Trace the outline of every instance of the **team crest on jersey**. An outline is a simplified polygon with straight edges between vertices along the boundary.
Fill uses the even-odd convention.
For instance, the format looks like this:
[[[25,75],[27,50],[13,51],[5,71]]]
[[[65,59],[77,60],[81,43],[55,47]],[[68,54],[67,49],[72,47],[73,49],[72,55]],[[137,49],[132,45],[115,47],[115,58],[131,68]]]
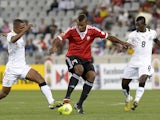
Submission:
[[[90,39],[90,36],[87,36],[87,41],[91,40]]]

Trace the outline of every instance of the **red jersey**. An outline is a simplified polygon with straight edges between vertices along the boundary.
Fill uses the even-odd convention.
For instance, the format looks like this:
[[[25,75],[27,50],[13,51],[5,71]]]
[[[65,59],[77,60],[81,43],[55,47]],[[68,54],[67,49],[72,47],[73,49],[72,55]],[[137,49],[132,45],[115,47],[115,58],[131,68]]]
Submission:
[[[72,27],[67,30],[62,37],[58,36],[61,40],[65,40],[68,39],[69,41],[69,46],[68,51],[66,55],[67,56],[76,56],[81,58],[84,59],[91,61],[92,57],[91,52],[91,44],[93,43],[94,39],[98,37],[101,38],[106,38],[108,37],[108,33],[106,33],[102,31],[95,27],[88,25],[87,24],[85,32],[80,32],[77,26]]]

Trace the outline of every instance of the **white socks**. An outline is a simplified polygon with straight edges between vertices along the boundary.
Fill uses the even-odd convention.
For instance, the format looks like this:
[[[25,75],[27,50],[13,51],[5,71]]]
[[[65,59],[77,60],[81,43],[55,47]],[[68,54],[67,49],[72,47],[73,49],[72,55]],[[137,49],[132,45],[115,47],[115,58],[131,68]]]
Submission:
[[[50,89],[48,86],[49,85],[45,85],[40,87],[42,92],[46,98],[49,104],[53,103],[54,100]]]
[[[126,89],[122,89],[122,91],[125,97],[127,98],[129,94],[128,94]]]
[[[129,102],[133,99],[131,95],[130,97],[130,94],[128,94],[126,89],[124,89],[121,91],[125,94],[124,95],[126,98],[125,102]]]
[[[139,101],[144,93],[144,87],[138,87],[136,91],[135,101],[138,102],[139,102]]]
[[[136,91],[135,100],[133,101],[139,102],[142,97],[144,93],[144,87],[138,87]],[[123,89],[122,91],[124,94],[126,98],[126,102],[132,99],[130,95],[130,94],[127,93],[126,89]]]

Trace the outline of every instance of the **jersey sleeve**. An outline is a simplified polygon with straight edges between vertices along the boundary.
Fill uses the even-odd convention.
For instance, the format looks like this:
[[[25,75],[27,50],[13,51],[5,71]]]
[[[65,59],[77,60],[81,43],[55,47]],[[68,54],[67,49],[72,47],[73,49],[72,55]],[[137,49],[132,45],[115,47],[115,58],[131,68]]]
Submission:
[[[153,39],[158,39],[158,35],[156,31],[154,29],[153,34]]]
[[[128,35],[128,39],[127,42],[133,45],[134,45],[134,37],[133,33],[131,33]]]
[[[105,32],[100,30],[101,29],[99,29],[95,27],[93,27],[93,32],[95,36],[96,37],[103,38],[107,38],[108,37],[108,33]]]
[[[7,34],[7,41],[10,42],[11,42],[11,38],[16,35],[11,32]]]
[[[71,34],[71,28],[69,28],[64,32],[60,34],[62,35],[58,35],[58,38],[63,41],[64,40],[69,38]]]

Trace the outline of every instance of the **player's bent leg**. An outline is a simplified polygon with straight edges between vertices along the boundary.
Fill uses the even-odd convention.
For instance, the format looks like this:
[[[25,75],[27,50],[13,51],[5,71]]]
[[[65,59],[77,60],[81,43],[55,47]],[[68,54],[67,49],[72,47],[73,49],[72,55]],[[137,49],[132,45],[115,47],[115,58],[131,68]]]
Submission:
[[[3,86],[1,91],[0,92],[0,99],[5,98],[9,93],[11,89],[11,87],[5,87]]]
[[[33,81],[39,84],[40,90],[41,88],[41,91],[46,98],[49,104],[49,108],[52,109],[57,108],[55,107],[59,107],[63,105],[63,102],[61,101],[57,101],[54,99],[53,98],[51,91],[51,90],[47,84],[46,83],[43,77],[35,70],[31,68],[26,76],[26,79]]]
[[[74,107],[77,111],[79,114],[84,114],[83,108],[83,104],[86,99],[88,96],[93,86],[93,83],[86,81],[85,80],[85,84],[84,84],[82,92],[79,100],[74,106]]]
[[[130,97],[130,92],[129,83],[130,83],[132,79],[122,79],[122,91],[126,99],[125,100],[125,105],[124,109],[127,113],[131,108],[131,102],[133,99],[131,95]]]
[[[82,105],[83,107],[83,102],[85,101],[89,94],[93,86],[94,78],[95,80],[95,74],[97,74],[93,71],[91,70],[87,72],[86,76],[85,76],[87,80],[85,82],[83,86],[83,88],[79,101],[75,104],[74,108],[78,111],[79,114],[83,114],[84,113],[83,109]]]
[[[72,75],[69,82],[67,91],[64,100],[63,98],[64,103],[70,103],[70,97],[73,91],[77,85],[79,81],[80,77],[80,75],[81,77],[84,70],[83,66],[80,64],[76,64],[78,65],[75,65],[72,71]]]
[[[134,110],[137,108],[138,104],[144,93],[144,87],[138,87],[136,91],[135,100],[134,101],[131,109]]]
[[[49,104],[49,108],[52,109],[59,107],[63,105],[63,102],[61,101],[57,101],[54,99],[53,98],[51,91],[49,87],[46,83],[47,82],[42,82],[44,83],[40,83],[39,86],[41,90],[41,91],[46,98]]]
[[[135,110],[138,106],[138,104],[144,93],[144,89],[145,83],[147,79],[149,76],[144,74],[144,75],[141,76],[139,80],[139,86],[136,91],[135,99],[131,108],[133,110]]]
[[[31,81],[33,81],[39,84],[44,82],[45,81],[44,78],[39,74],[41,73],[39,73],[35,70],[31,68],[28,73],[27,72],[26,79],[27,79]]]
[[[77,74],[73,73],[70,79],[68,86],[67,92],[65,98],[63,99],[64,103],[70,103],[70,98],[71,94],[76,86],[77,86],[78,83],[80,78]]]
[[[129,83],[133,80],[131,79],[124,79],[123,77],[122,82],[122,91],[125,97],[127,98],[130,94],[130,90]]]

